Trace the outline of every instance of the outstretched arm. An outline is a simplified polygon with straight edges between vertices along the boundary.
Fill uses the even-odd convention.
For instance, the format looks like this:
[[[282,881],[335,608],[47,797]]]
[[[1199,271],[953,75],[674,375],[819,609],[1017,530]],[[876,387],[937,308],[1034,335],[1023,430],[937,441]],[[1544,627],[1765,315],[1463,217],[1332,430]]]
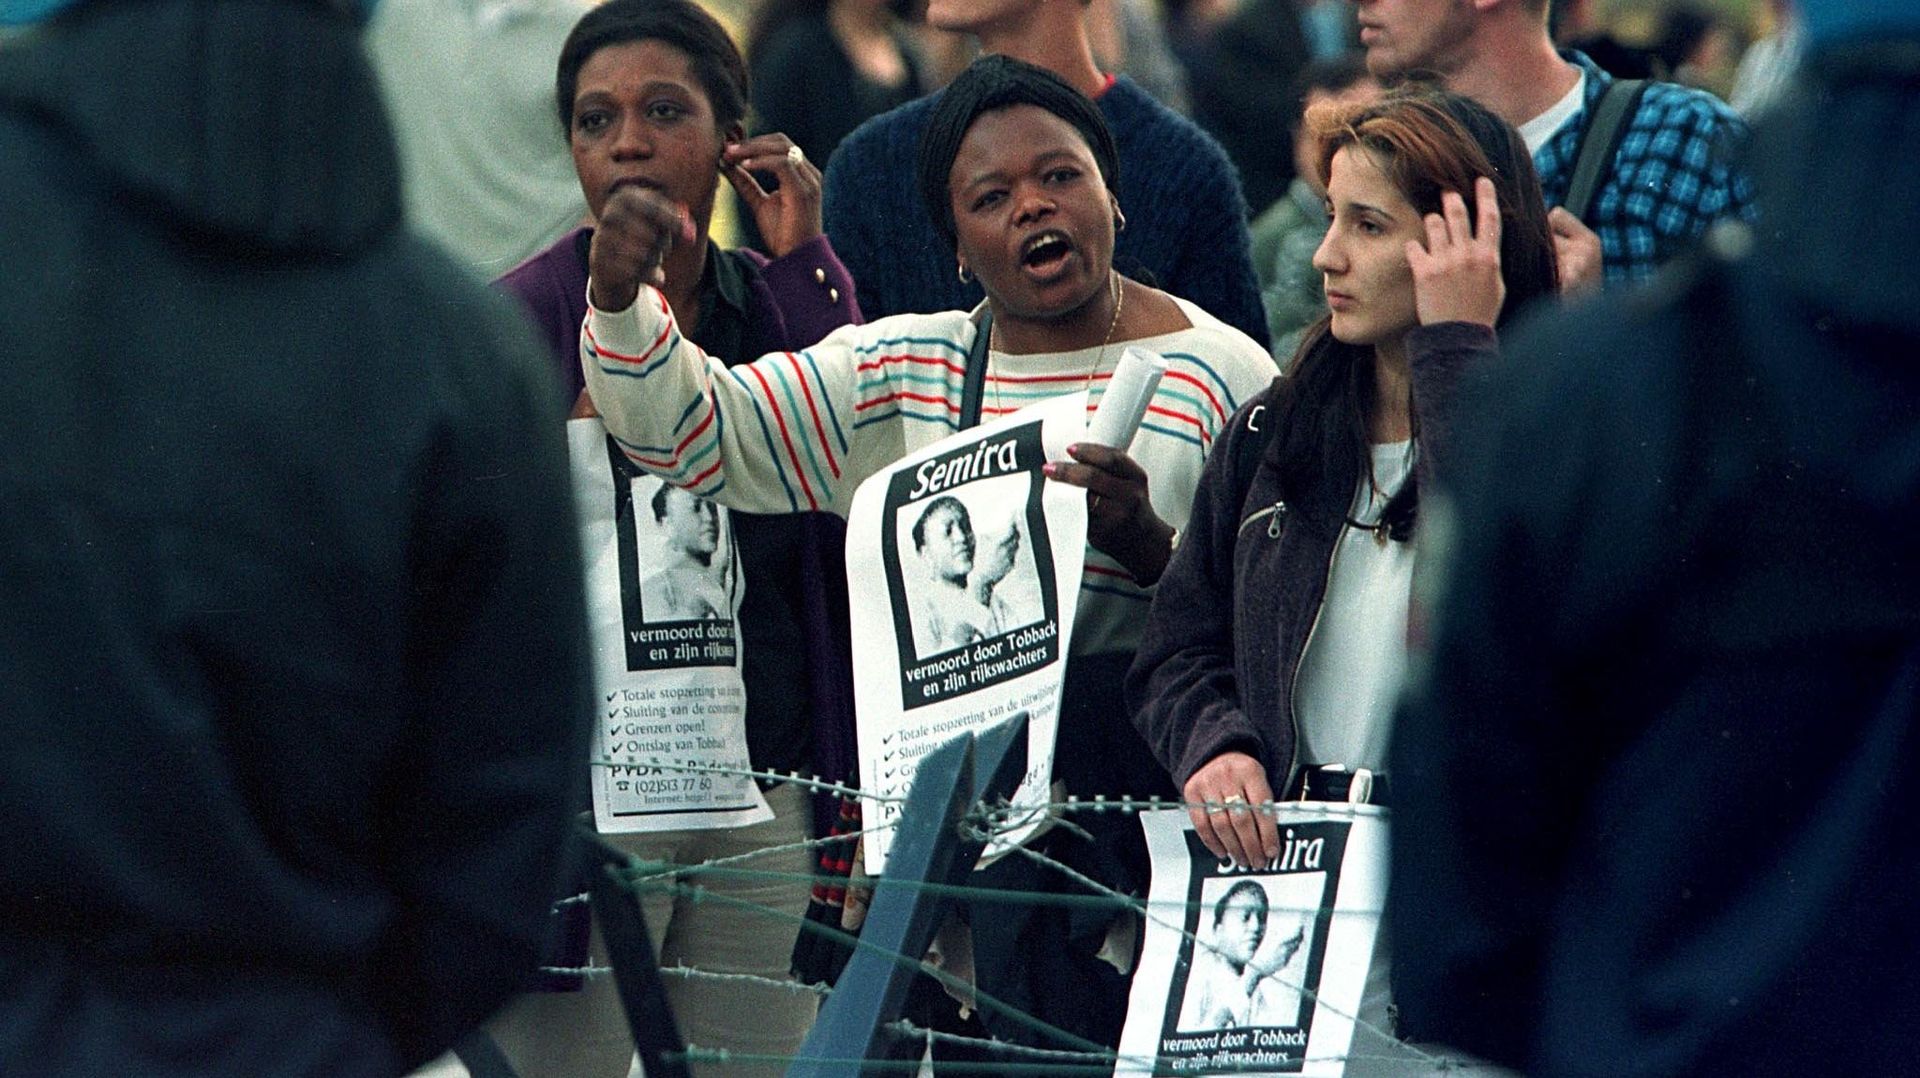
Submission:
[[[664,297],[648,283],[671,243],[688,238],[678,209],[655,192],[627,187],[610,198],[590,251],[590,306],[579,344],[586,387],[609,432],[635,464],[695,493],[748,512],[846,511],[858,482],[905,452],[900,423],[854,424],[862,377],[855,357],[862,330],[847,326],[805,352],[772,354],[729,369],[681,334]],[[881,364],[864,376],[868,383],[883,381],[888,369]]]

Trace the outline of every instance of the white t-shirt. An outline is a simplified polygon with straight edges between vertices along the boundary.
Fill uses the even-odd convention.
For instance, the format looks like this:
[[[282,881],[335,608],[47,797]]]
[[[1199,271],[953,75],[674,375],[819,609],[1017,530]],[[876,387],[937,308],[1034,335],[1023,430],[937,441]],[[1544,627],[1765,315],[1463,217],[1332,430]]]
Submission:
[[[1317,624],[1311,630],[1300,667],[1295,695],[1300,765],[1343,764],[1352,769],[1384,770],[1391,714],[1406,673],[1406,636],[1415,544],[1385,540],[1373,531],[1347,525],[1338,539]],[[1411,440],[1371,446],[1373,482],[1363,476],[1349,516],[1361,525],[1375,525],[1391,496],[1401,488],[1411,470],[1417,449]]]
[[[1572,89],[1561,99],[1544,112],[1519,126],[1518,130],[1530,154],[1538,154],[1542,146],[1570,120],[1583,104],[1587,75],[1583,68]]]

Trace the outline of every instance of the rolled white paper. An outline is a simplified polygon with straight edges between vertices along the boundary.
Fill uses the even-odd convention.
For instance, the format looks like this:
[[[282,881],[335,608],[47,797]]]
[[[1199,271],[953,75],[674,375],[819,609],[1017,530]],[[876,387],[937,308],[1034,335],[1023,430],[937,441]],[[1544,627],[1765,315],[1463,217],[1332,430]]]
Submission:
[[[1086,441],[1123,450],[1128,449],[1144,416],[1147,407],[1168,367],[1167,361],[1159,354],[1130,345],[1123,353],[1114,370],[1087,430]]]

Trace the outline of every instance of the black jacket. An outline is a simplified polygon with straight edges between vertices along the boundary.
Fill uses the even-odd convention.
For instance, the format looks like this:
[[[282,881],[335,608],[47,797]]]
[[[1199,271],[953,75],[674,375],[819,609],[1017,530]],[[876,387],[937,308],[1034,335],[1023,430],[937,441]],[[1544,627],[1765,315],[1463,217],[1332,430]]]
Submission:
[[[1762,227],[1720,263],[1677,268],[1651,285],[1515,335],[1490,416],[1491,440],[1463,472],[1455,554],[1428,664],[1433,678],[1395,731],[1392,926],[1402,1028],[1541,1075],[1866,1074],[1902,1072],[1919,1049],[1920,977],[1913,913],[1920,900],[1920,296],[1920,201],[1888,191],[1889,178],[1920,176],[1920,49],[1910,42],[1904,63],[1811,63],[1813,94],[1786,102],[1755,131]]]
[[[316,5],[264,0],[94,2],[0,50],[0,428],[0,833],[0,1074],[392,1076],[428,1060],[495,1009],[529,971],[544,922],[585,743],[587,675],[577,551],[554,393],[527,329],[453,263],[400,231],[397,172],[382,109],[352,26]]]
[[[1156,590],[1146,630],[1127,680],[1127,699],[1137,727],[1179,787],[1202,765],[1227,750],[1245,751],[1263,762],[1275,792],[1282,792],[1292,783],[1297,740],[1292,695],[1297,668],[1321,605],[1343,519],[1319,520],[1278,497],[1278,455],[1282,442],[1261,427],[1276,389],[1272,386],[1242,406],[1209,454],[1186,531]],[[1489,364],[1496,345],[1493,330],[1465,322],[1418,327],[1407,338],[1421,451],[1415,469],[1424,490],[1450,455],[1452,414],[1463,374]],[[1328,473],[1315,493],[1323,504],[1347,505],[1361,478],[1356,461],[1338,473]],[[1241,448],[1249,438],[1265,445],[1256,457]],[[1259,462],[1252,475],[1240,474],[1247,459]]]

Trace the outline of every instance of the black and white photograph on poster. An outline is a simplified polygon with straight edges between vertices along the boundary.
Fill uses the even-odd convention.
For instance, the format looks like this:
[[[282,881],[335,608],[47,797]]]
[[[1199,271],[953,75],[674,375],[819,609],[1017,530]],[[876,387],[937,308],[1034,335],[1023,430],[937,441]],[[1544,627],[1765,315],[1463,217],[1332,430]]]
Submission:
[[[1028,768],[1013,803],[1034,806],[1033,820],[1012,829],[988,849],[992,858],[1037,829],[1051,774],[1059,694],[1085,560],[1085,492],[1045,478],[1041,468],[1084,433],[1084,394],[1049,400],[921,449],[866,480],[857,491],[850,511],[847,552],[855,662],[855,697],[861,773],[870,829],[891,820],[921,758],[943,743],[1024,712],[1029,719]],[[884,864],[888,843],[884,830],[869,833],[863,852],[869,872]]]
[[[1046,622],[1054,605],[1052,591],[1040,578],[1038,558],[1052,558],[1038,521],[1040,476],[1025,472],[978,480],[919,501],[910,501],[895,509],[894,551],[902,570],[900,590],[910,631],[901,635],[902,664],[923,664],[939,656]],[[924,698],[907,700],[905,706],[918,706]],[[1039,553],[1029,535],[1040,535]]]
[[[723,548],[718,507],[712,502],[658,480],[634,479],[633,486],[651,485],[653,490],[646,500],[653,524],[644,528],[659,539],[660,557],[645,561],[651,568],[640,577],[642,619],[648,623],[725,619],[728,608],[728,559]]]
[[[578,513],[598,698],[590,774],[595,823],[602,833],[732,827],[764,821],[772,815],[752,777],[745,733],[745,698],[735,626],[747,581],[733,555],[727,512],[632,468],[595,419],[576,419],[568,423],[570,463]]]
[[[1290,802],[1276,807],[1281,852],[1271,863],[1242,868],[1207,851],[1184,810],[1142,813],[1153,870],[1146,937],[1121,1042],[1119,1074],[1204,1074],[1341,1075],[1374,951],[1385,881],[1385,828],[1381,810],[1375,807]]]
[[[970,440],[894,473],[886,487],[886,506],[893,525],[880,536],[901,671],[902,707],[911,710],[998,683],[1058,659],[1058,598],[1054,580],[1038,568],[1054,562],[1045,522],[1042,423],[1030,420],[986,440]]]
[[[1304,985],[1315,939],[1323,939],[1318,912],[1326,896],[1327,875],[1324,871],[1277,877],[1224,876],[1202,879],[1199,900],[1200,923],[1176,1028],[1180,1033],[1239,1028],[1301,1028]]]
[[[617,497],[615,511],[620,543],[621,603],[626,629],[627,667],[633,670],[736,665],[737,638],[734,617],[739,590],[727,511],[714,503],[632,468],[622,457],[611,465],[624,471],[625,497]]]

